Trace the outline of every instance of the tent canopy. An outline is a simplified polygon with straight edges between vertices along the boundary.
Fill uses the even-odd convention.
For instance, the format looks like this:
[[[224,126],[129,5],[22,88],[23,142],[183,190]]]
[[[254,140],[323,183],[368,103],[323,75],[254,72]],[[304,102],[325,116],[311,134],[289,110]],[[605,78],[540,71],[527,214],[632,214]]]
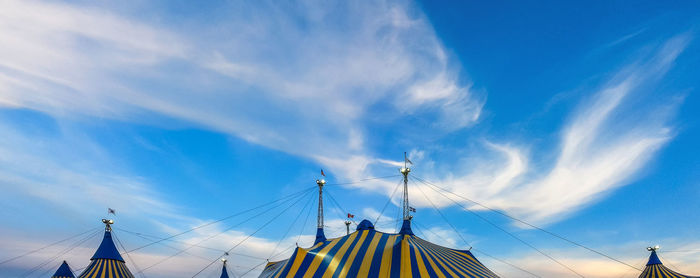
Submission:
[[[400,233],[394,234],[376,231],[370,221],[364,219],[358,226],[356,231],[348,235],[318,243],[310,248],[297,248],[289,259],[284,261],[268,263],[260,277],[299,277],[303,276],[364,277],[468,277],[492,278],[499,277],[476,259],[470,251],[447,248],[429,242],[414,235],[410,228],[410,220],[405,221]]]

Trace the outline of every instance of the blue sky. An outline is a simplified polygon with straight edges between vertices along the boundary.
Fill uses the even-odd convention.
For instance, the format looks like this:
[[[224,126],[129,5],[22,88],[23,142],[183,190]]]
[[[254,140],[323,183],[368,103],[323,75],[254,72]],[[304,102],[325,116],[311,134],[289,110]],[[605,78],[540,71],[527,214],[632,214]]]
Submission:
[[[519,2],[389,1],[349,3],[321,1],[283,2],[269,1],[196,3],[181,1],[111,3],[88,1],[53,2],[11,1],[0,3],[0,227],[0,260],[98,226],[108,206],[117,209],[117,233],[129,250],[149,242],[126,231],[164,237],[313,186],[323,168],[327,176],[329,193],[342,208],[326,200],[327,236],[343,234],[342,215],[349,212],[360,218],[376,219],[399,181],[399,176],[340,185],[331,185],[397,174],[405,150],[414,163],[412,174],[640,267],[646,262],[646,245],[662,245],[662,258],[683,272],[700,274],[697,214],[700,210],[698,100],[698,2],[628,2],[606,1],[582,4],[556,1],[524,4]],[[230,255],[234,273],[240,275],[286,247],[309,244],[315,225],[313,216],[303,225],[314,194],[310,190],[299,198],[271,225],[255,232],[277,213],[271,212],[228,230],[248,216],[239,216],[178,237],[178,241],[137,250],[131,256],[140,268],[147,267],[210,235],[221,234],[201,244],[226,249],[253,233],[235,252],[254,256]],[[421,236],[453,248],[474,248],[544,277],[576,277],[570,272],[469,213],[420,182],[411,182],[410,197]],[[464,202],[466,206],[589,277],[636,277],[639,272]],[[194,248],[143,272],[149,277],[168,277],[183,273],[194,274],[222,253],[211,249]],[[44,261],[50,261],[34,277],[61,263],[51,257],[70,245],[66,244],[1,266],[4,272],[21,274]],[[62,256],[75,268],[84,267],[100,238],[93,238]],[[523,272],[478,253],[482,262],[505,277],[523,277]],[[395,197],[378,223],[379,230],[394,231],[399,199]],[[465,238],[466,244],[429,204],[433,202]],[[218,269],[212,266],[202,274],[215,275]]]

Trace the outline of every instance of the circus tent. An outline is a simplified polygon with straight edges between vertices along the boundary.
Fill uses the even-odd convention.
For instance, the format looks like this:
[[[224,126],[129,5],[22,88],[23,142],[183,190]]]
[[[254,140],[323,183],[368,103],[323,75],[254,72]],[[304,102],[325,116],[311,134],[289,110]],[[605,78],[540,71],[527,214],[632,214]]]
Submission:
[[[117,249],[112,238],[112,230],[110,225],[114,223],[112,220],[103,219],[103,223],[106,225],[103,240],[94,254],[91,259],[91,262],[78,278],[132,278],[134,277],[125,264],[124,260]]]
[[[418,237],[411,231],[411,222],[412,218],[408,204],[407,184],[409,168],[405,167],[400,170],[404,177],[404,215],[402,229],[397,233],[387,233],[376,231],[374,226],[368,219],[360,222],[355,232],[338,238],[326,239],[323,232],[323,212],[322,191],[325,180],[316,181],[319,187],[319,210],[316,241],[311,248],[297,248],[289,259],[277,262],[268,263],[259,277],[265,278],[280,277],[465,277],[492,278],[498,276],[481,263],[469,250],[458,250],[441,246]]]
[[[72,271],[66,261],[63,261],[59,268],[57,270],[51,278],[75,278],[75,277]]]
[[[373,225],[367,220],[363,220],[358,226],[356,231],[348,235],[318,243],[310,248],[297,248],[290,259],[274,263],[269,263],[259,277],[299,277],[303,276],[354,277],[470,277],[489,278],[498,276],[486,267],[468,250],[459,250],[443,247],[415,236],[411,231],[409,226],[405,226],[404,232],[395,234],[379,232],[375,230]],[[404,225],[411,225],[408,220]]]
[[[658,256],[656,252],[658,250],[658,246],[656,247],[651,247],[647,248],[651,253],[647,264],[645,268],[639,277],[640,278],[698,278],[698,276],[691,276],[678,273],[664,266]]]

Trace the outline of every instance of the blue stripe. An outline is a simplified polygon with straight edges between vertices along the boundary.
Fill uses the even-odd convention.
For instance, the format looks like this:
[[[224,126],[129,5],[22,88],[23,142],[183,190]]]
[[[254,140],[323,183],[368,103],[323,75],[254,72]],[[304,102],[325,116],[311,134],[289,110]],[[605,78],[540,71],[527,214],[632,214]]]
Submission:
[[[389,236],[388,234],[382,234],[382,235],[379,241],[373,257],[372,260],[369,272],[368,273],[368,277],[379,277],[379,272],[381,264],[381,261],[387,240]]]
[[[319,251],[323,249],[326,245],[330,243],[330,241],[326,241],[316,248],[310,249],[303,259],[303,260],[297,272],[294,277],[303,277],[304,274],[308,269],[313,261],[313,260]]]
[[[414,278],[415,277],[420,277],[420,271],[418,267],[417,260],[417,255],[419,254],[416,254],[414,249],[410,246],[412,245],[410,239],[409,240],[409,259],[412,271],[411,272]],[[429,267],[428,270],[430,270]]]
[[[345,236],[345,237],[340,238],[336,244],[329,251],[322,259],[320,264],[315,272],[313,276],[315,278],[322,278],[323,274],[330,264],[338,251],[347,240],[349,236]]]
[[[422,253],[431,258],[443,274],[448,275],[450,270],[451,271],[456,274],[459,274],[454,269],[450,268],[450,264],[443,260],[439,260],[439,258],[429,249],[424,245],[423,244],[419,244],[419,246],[423,249]],[[442,266],[445,265],[445,267]]]
[[[288,274],[293,263],[295,259],[298,255],[299,248],[296,248],[294,252],[290,258],[287,262],[287,265],[283,268],[281,268],[282,274],[279,276],[282,277],[286,277]],[[274,277],[276,275],[271,275],[271,277]]]
[[[450,249],[438,248],[433,245],[429,243],[425,246],[432,251],[440,255],[439,257],[442,261],[456,272],[459,272],[456,270],[461,269],[458,271],[467,272],[460,268],[466,268],[471,270],[473,268],[463,262],[462,258],[458,258],[455,254],[447,254],[447,252],[452,252],[452,250]],[[469,273],[465,273],[466,275],[470,275]]]
[[[392,248],[392,257],[391,266],[390,277],[395,278],[399,278],[401,273],[401,245],[402,239],[406,236],[404,235],[400,235],[402,236],[398,236],[396,241],[394,241],[394,246],[390,247]]]
[[[410,242],[412,246],[415,246],[415,248],[419,253],[422,256],[423,262],[425,266],[430,277],[437,277],[436,271],[434,270],[432,266],[429,262],[429,259],[432,258],[425,250],[422,250],[422,245],[420,244],[412,238]],[[444,271],[440,265],[436,263],[437,266],[443,274],[447,275],[448,273]]]
[[[359,270],[362,262],[367,254],[366,253],[376,232],[373,230],[367,230],[368,233],[358,252],[352,264],[350,269],[347,274],[347,277],[356,277]]]
[[[347,248],[345,253],[341,259],[332,277],[338,277],[338,276],[342,271],[342,270],[347,263],[353,263],[351,262],[347,262],[347,260],[355,246],[357,245],[362,235],[365,231],[361,231],[356,235],[352,243]]]

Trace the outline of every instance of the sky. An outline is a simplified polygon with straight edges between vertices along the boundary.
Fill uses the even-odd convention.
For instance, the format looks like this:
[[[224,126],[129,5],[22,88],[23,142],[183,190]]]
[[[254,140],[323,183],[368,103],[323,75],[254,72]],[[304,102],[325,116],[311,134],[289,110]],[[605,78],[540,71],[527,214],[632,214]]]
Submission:
[[[413,225],[416,235],[451,248],[473,248],[476,257],[502,277],[533,277],[518,267],[541,277],[579,277],[541,254],[539,250],[586,277],[638,277],[639,271],[501,215],[507,214],[642,269],[648,257],[647,246],[661,245],[660,256],[669,268],[689,274],[700,275],[700,183],[700,99],[697,95],[700,77],[700,3],[693,1],[596,1],[592,2],[376,1],[26,1],[0,0],[0,262],[64,239],[70,239],[0,265],[0,271],[14,277],[47,277],[65,258],[75,271],[85,267],[101,239],[101,218],[115,218],[115,234],[128,265],[140,277],[190,277],[217,277],[221,266],[215,261],[230,247],[229,270],[237,277],[256,277],[266,262],[288,258],[295,246],[310,246],[316,226],[316,179],[324,178],[325,230],[328,237],[343,236],[346,213],[355,214],[354,222],[370,218],[380,231],[395,232],[401,212],[399,186],[404,153],[412,160],[408,198],[415,211]],[[148,243],[197,228],[157,244]],[[455,194],[448,198],[431,184]],[[116,215],[107,215],[107,208],[116,209]]]

